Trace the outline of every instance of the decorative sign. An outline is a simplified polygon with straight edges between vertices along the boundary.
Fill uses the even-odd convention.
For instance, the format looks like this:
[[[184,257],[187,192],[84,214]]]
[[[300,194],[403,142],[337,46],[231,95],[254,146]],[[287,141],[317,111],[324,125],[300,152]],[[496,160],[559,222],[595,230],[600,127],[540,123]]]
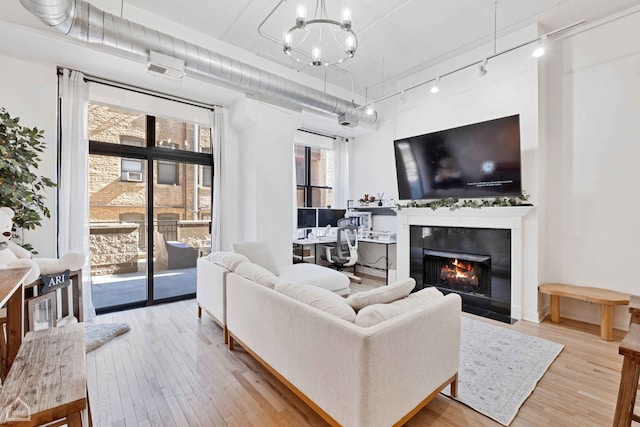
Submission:
[[[41,294],[45,294],[54,290],[68,286],[71,282],[69,278],[70,274],[70,270],[66,270],[61,273],[57,273],[49,275],[41,275],[42,288],[41,289]]]

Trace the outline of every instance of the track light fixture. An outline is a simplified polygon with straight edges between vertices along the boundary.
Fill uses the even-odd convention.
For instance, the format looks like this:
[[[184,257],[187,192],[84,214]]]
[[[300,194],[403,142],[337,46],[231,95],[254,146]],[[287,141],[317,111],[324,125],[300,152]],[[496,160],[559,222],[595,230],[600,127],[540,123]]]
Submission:
[[[481,76],[481,77],[487,74],[487,66],[488,60],[486,57],[480,65],[478,71],[479,76]]]
[[[367,115],[373,115],[375,111],[374,104],[372,103],[368,105],[367,106],[365,110],[365,111]]]
[[[532,54],[534,58],[538,58],[544,55],[545,54],[546,42],[546,35],[541,37],[535,49]]]
[[[431,93],[435,94],[439,92],[439,85],[440,77],[438,76],[434,81],[430,90],[431,92]]]

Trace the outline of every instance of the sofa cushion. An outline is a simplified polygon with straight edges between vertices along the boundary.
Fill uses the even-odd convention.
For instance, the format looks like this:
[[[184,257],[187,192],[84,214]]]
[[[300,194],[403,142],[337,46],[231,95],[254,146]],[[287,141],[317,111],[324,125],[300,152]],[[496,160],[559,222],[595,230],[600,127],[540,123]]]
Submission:
[[[384,304],[406,297],[415,288],[415,281],[412,277],[408,279],[400,280],[386,286],[382,286],[366,291],[357,293],[347,298],[346,302],[356,310],[362,309],[364,307],[375,304]]]
[[[436,300],[444,296],[440,291],[433,287],[422,290],[401,299],[385,304],[375,304],[364,307],[358,313],[354,322],[357,325],[365,327],[371,326],[393,318],[410,311],[430,305]]]
[[[271,272],[259,265],[249,262],[243,262],[238,265],[233,271],[238,274],[248,279],[273,289],[276,283],[276,276]]]
[[[304,303],[312,306],[327,313],[338,317],[353,323],[356,317],[356,313],[345,301],[345,299],[330,291],[313,285],[304,285],[280,282],[275,286],[275,290]]]
[[[225,268],[230,271],[232,271],[241,263],[246,262],[250,262],[248,258],[242,254],[231,252],[218,251],[213,253],[208,256],[208,259],[216,264],[221,266]]]
[[[312,285],[331,291],[339,295],[348,295],[350,291],[350,282],[348,277],[341,273],[333,269],[314,264],[306,263],[299,263],[286,266],[280,268],[281,273],[278,277],[278,282]]]
[[[278,267],[272,255],[269,247],[267,241],[248,241],[244,242],[237,242],[232,245],[234,252],[244,255],[252,262],[259,265],[273,273],[276,276],[280,274]]]

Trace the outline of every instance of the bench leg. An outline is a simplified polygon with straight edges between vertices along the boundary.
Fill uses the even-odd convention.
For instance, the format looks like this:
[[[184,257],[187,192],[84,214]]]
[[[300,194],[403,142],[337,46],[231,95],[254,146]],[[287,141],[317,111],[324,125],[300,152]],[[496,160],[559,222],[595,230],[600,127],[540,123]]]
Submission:
[[[557,295],[551,295],[550,301],[551,317],[551,321],[554,323],[559,323],[560,321],[560,302],[559,298],[561,298]]]
[[[600,313],[601,333],[601,337],[603,340],[612,341],[613,339],[612,310],[612,305],[601,304]]]

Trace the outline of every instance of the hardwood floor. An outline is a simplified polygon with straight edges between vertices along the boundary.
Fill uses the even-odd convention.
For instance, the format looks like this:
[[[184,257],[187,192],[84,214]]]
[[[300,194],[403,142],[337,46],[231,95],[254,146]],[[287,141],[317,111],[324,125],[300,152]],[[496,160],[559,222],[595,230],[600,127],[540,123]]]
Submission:
[[[325,426],[324,422],[241,349],[231,352],[224,346],[221,329],[206,314],[198,320],[195,300],[184,301],[99,316],[97,322],[129,322],[131,331],[87,355],[88,385],[94,426]],[[599,337],[599,327],[563,319],[561,324],[553,324],[547,320],[540,324],[521,321],[511,326],[488,320],[492,323],[564,344],[564,349],[520,410],[511,426],[611,426],[615,408],[622,360],[618,353],[618,346],[625,333],[614,330],[614,342],[604,342]],[[408,422],[406,426],[499,426],[499,424],[460,403],[440,395]],[[361,290],[375,286],[378,281],[367,278],[356,289]]]

